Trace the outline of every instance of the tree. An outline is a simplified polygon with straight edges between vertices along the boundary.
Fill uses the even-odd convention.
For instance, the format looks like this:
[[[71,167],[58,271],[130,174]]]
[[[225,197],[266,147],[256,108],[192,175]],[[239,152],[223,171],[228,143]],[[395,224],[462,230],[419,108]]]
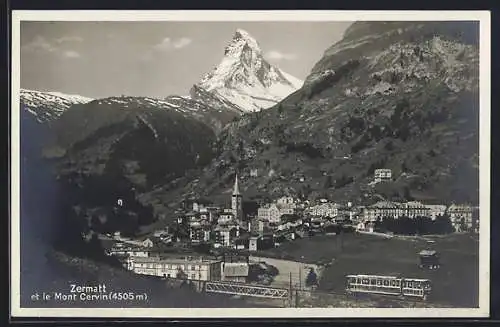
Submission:
[[[406,161],[403,161],[401,167],[401,171],[406,173],[406,172],[410,171],[409,170],[407,166]]]
[[[332,187],[333,185],[332,177],[331,175],[327,175],[325,180],[324,183],[323,187],[324,189],[328,189]]]
[[[386,144],[385,142],[384,148],[389,151],[390,151],[394,150],[394,146],[392,141],[390,139]]]
[[[315,269],[311,268],[306,278],[305,285],[308,287],[317,286],[318,284],[317,275],[314,270]]]
[[[405,186],[403,193],[403,195],[404,199],[408,201],[412,201],[413,200],[413,196],[412,198],[410,190],[408,186]]]

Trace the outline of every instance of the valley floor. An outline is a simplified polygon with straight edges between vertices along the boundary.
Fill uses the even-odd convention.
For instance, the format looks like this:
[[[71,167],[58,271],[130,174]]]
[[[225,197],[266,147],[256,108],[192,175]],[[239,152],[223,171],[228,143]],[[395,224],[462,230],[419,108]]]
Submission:
[[[409,278],[426,278],[431,280],[433,289],[428,305],[450,307],[478,307],[479,281],[479,243],[476,238],[465,234],[455,234],[443,237],[414,237],[386,239],[376,236],[353,234],[345,234],[334,236],[317,236],[283,244],[281,247],[265,251],[259,251],[258,256],[265,257],[283,258],[322,266],[319,288],[315,295],[307,297],[309,302],[322,306],[335,305],[336,302],[345,301],[344,306],[354,306],[362,302],[343,299],[345,285],[345,276],[349,274],[365,274],[399,276]],[[441,268],[436,271],[423,270],[419,268],[419,261],[418,252],[425,249],[434,249],[440,254]],[[388,300],[385,298],[379,301],[375,300],[370,306],[387,306],[382,303]],[[288,272],[284,272],[282,278],[288,278]],[[335,297],[326,293],[336,293],[340,295]]]

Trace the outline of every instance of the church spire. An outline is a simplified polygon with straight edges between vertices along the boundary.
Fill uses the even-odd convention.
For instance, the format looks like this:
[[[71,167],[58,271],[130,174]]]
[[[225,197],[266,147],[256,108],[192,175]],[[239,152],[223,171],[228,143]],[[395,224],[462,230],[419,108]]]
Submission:
[[[233,195],[240,195],[238,180],[238,175],[236,174],[233,190]]]

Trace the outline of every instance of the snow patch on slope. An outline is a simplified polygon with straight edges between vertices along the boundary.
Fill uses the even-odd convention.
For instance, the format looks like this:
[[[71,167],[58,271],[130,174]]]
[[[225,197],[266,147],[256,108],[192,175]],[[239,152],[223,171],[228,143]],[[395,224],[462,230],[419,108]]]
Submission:
[[[80,104],[87,103],[93,100],[92,98],[71,94],[66,94],[59,92],[44,92],[25,89],[21,89],[20,96],[21,108],[32,114],[39,123],[42,123],[55,120],[74,104]]]

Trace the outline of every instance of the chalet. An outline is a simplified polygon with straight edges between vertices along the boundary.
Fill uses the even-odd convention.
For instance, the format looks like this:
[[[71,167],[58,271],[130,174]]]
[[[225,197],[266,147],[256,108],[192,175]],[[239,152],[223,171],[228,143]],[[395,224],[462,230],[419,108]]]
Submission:
[[[142,246],[146,248],[150,248],[154,246],[154,243],[152,239],[148,238],[146,238],[146,239],[142,241]]]
[[[374,174],[374,182],[376,183],[390,181],[392,180],[392,170],[390,169],[375,169]]]

